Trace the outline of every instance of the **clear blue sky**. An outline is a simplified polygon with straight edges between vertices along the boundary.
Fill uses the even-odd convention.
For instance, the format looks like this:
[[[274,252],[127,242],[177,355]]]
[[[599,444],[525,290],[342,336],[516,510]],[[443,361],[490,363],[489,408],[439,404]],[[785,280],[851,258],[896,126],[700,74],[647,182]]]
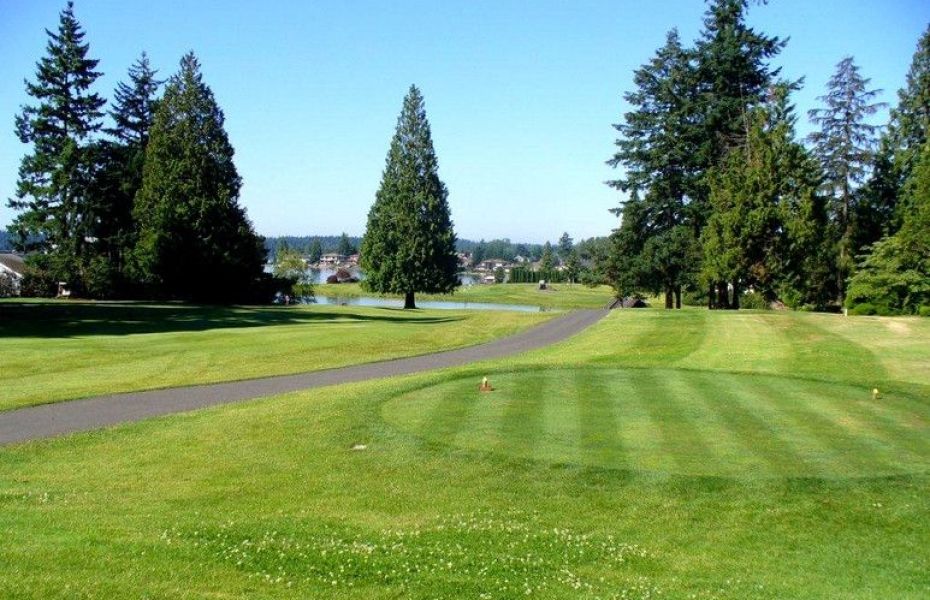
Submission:
[[[192,48],[202,61],[205,78],[225,112],[243,184],[241,199],[260,234],[362,234],[404,93],[412,82],[422,89],[458,236],[471,239],[501,237],[533,242],[554,241],[566,229],[577,239],[607,234],[616,223],[608,212],[621,198],[602,182],[617,175],[603,163],[613,153],[614,124],[625,109],[620,95],[631,86],[632,70],[650,58],[669,28],[678,27],[685,42],[696,38],[705,4],[699,0],[627,1],[359,1],[77,0],[75,10],[105,76],[98,80],[98,91],[107,97],[140,52],[146,50],[163,77],[173,73],[182,54]],[[752,6],[749,21],[769,34],[792,38],[777,62],[791,78],[806,76],[806,88],[795,97],[800,112],[812,107],[839,59],[850,53],[890,103],[901,86],[918,38],[930,20],[930,2],[919,0],[772,0],[768,6]],[[18,163],[26,149],[13,134],[13,118],[26,98],[22,79],[31,78],[46,43],[44,28],[55,28],[64,0],[0,0],[0,226],[13,218],[4,201],[14,192]]]

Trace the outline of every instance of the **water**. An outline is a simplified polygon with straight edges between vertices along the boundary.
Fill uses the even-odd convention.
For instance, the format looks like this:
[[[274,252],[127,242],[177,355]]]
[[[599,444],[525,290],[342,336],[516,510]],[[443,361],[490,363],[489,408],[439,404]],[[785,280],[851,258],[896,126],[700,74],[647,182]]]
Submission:
[[[539,306],[511,304],[453,301],[435,301],[417,300],[415,305],[419,308],[430,309],[468,310],[492,310],[526,312],[541,312],[548,309]],[[403,300],[386,298],[370,297],[348,297],[316,296],[312,303],[324,305],[341,305],[358,306],[403,308]]]
[[[307,279],[310,283],[317,284],[325,284],[329,276],[336,274],[336,269],[323,268],[325,269],[307,268]],[[477,283],[477,278],[475,274],[467,273],[460,273],[459,278],[462,285],[471,285]],[[351,268],[347,269],[352,276],[360,280],[364,279],[364,274],[357,268]],[[265,265],[265,272],[272,273],[272,265]]]

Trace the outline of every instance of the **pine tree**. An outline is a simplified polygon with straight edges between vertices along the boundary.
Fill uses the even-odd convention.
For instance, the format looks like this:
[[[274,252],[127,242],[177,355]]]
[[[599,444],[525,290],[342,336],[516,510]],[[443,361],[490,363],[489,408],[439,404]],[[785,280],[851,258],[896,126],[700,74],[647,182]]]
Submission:
[[[875,244],[871,253],[865,257],[850,281],[847,305],[857,312],[887,314],[911,314],[919,312],[930,316],[930,140],[926,140],[902,190],[906,207],[901,228],[894,235],[884,238]]]
[[[25,107],[16,119],[16,133],[23,143],[32,145],[32,152],[22,159],[15,198],[10,199],[8,205],[19,212],[10,228],[21,250],[42,250],[37,259],[53,278],[70,282],[81,291],[87,261],[86,246],[92,239],[93,222],[89,196],[94,166],[93,153],[89,146],[94,134],[101,128],[100,118],[105,100],[90,90],[100,73],[95,70],[99,61],[88,58],[89,45],[84,42],[85,33],[74,15],[72,1],[60,14],[57,33],[46,30],[49,40],[46,49],[47,55],[38,61],[35,82],[26,82],[27,93],[38,103]]]
[[[345,256],[350,256],[348,255],[354,254],[354,249],[351,243],[347,234],[344,231],[341,235],[337,249],[338,254]]]
[[[779,69],[771,69],[768,64],[784,47],[786,42],[776,37],[769,37],[747,26],[746,22],[747,0],[713,0],[705,13],[704,29],[696,47],[701,119],[700,152],[698,159],[705,169],[719,163],[731,149],[744,146],[749,130],[748,113],[750,109],[763,103],[770,88],[779,75]]]
[[[559,255],[562,261],[567,261],[573,250],[574,246],[573,240],[568,232],[564,232],[558,241]]]
[[[919,40],[906,79],[905,86],[898,91],[898,103],[891,111],[889,126],[883,132],[872,170],[872,175],[864,189],[857,210],[857,237],[855,248],[860,249],[866,247],[885,235],[893,234],[900,226],[907,209],[902,190],[917,162],[917,158],[930,131],[930,25]]]
[[[388,154],[381,184],[370,212],[361,250],[361,265],[367,275],[362,285],[372,292],[404,294],[406,308],[415,308],[415,293],[450,293],[459,285],[458,264],[455,248],[456,241],[447,200],[448,191],[438,176],[438,166],[422,96],[416,86],[411,86],[405,98]]]
[[[691,249],[695,231],[699,230],[688,202],[699,176],[695,139],[696,81],[692,54],[681,47],[677,31],[673,30],[667,34],[666,43],[650,62],[634,72],[635,91],[625,94],[625,100],[635,108],[624,115],[624,122],[613,126],[621,134],[615,143],[619,150],[608,163],[613,167],[624,166],[626,177],[609,183],[613,188],[632,193],[626,203],[638,202],[640,206],[629,211],[618,209],[615,213],[625,215],[620,227],[628,230],[617,238],[625,242],[613,245],[616,252],[648,253],[635,260],[619,257],[613,262],[617,269],[630,268],[636,272],[621,274],[625,282],[635,281],[634,289],[666,294],[666,307],[680,306],[681,288],[688,283],[693,266],[688,262],[695,257]],[[626,218],[635,213],[636,223]],[[635,290],[626,290],[625,296]]]
[[[107,287],[110,294],[121,294],[129,291],[128,260],[137,240],[133,211],[135,197],[142,185],[145,151],[154,117],[157,91],[162,82],[156,78],[157,73],[151,66],[145,52],[128,70],[129,81],[118,83],[113,108],[109,111],[115,125],[107,130],[112,139],[97,144],[97,173],[94,183],[95,229],[94,236],[97,240],[98,253],[101,263],[98,270],[109,270],[108,287],[98,281],[98,287]]]
[[[314,238],[311,243],[308,252],[308,261],[312,264],[319,262],[322,256],[323,252],[322,245],[319,238]]]
[[[547,241],[544,245],[541,260],[541,269],[543,272],[548,274],[554,267],[554,260],[553,251],[551,243]]]
[[[192,52],[181,59],[179,72],[170,78],[158,106],[147,145],[142,187],[137,197],[135,216],[139,223],[139,238],[134,255],[142,279],[159,296],[204,301],[234,302],[249,297],[262,273],[265,251],[262,239],[255,234],[238,199],[241,182],[233,161],[234,152],[224,129],[224,116],[208,86],[203,82],[199,63]]]
[[[845,57],[837,66],[836,71],[828,83],[828,93],[818,98],[826,107],[808,111],[812,122],[820,126],[820,130],[811,134],[809,138],[822,165],[825,176],[825,185],[833,199],[831,211],[837,237],[836,279],[839,303],[843,302],[845,281],[851,270],[855,253],[856,225],[853,217],[856,210],[857,192],[872,162],[878,127],[866,121],[885,104],[872,101],[882,90],[868,89],[870,79],[862,77],[852,57]]]

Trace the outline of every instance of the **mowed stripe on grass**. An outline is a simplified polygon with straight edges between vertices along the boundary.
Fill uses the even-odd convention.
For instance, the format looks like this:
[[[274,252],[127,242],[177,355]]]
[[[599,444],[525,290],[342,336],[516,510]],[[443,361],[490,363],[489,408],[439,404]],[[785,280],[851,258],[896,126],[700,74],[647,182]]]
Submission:
[[[930,407],[897,392],[872,401],[868,388],[788,377],[700,372],[687,370],[582,368],[538,370],[493,374],[492,380],[497,388],[493,393],[479,393],[474,379],[458,379],[397,396],[386,403],[382,412],[389,424],[439,444],[510,457],[552,463],[674,475],[738,478],[832,478],[885,476],[930,471]]]

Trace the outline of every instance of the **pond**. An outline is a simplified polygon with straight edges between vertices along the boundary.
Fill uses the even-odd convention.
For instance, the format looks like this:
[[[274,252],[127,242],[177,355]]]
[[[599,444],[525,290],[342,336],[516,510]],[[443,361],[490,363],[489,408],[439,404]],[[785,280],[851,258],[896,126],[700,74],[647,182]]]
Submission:
[[[543,307],[531,305],[454,301],[437,301],[417,300],[415,305],[419,308],[428,309],[477,310],[492,310],[526,312],[541,312],[549,310]],[[372,297],[352,297],[316,296],[310,303],[325,305],[341,305],[358,306],[403,308],[403,300],[399,299]]]
[[[336,269],[328,268],[318,269],[320,268],[307,268],[307,278],[310,283],[317,284],[325,284],[329,276],[336,274]],[[459,278],[462,285],[471,285],[477,282],[477,275],[473,273],[459,273]],[[353,277],[360,279],[364,279],[364,273],[357,268],[351,268],[347,269]],[[265,272],[272,273],[272,265],[265,265]]]

